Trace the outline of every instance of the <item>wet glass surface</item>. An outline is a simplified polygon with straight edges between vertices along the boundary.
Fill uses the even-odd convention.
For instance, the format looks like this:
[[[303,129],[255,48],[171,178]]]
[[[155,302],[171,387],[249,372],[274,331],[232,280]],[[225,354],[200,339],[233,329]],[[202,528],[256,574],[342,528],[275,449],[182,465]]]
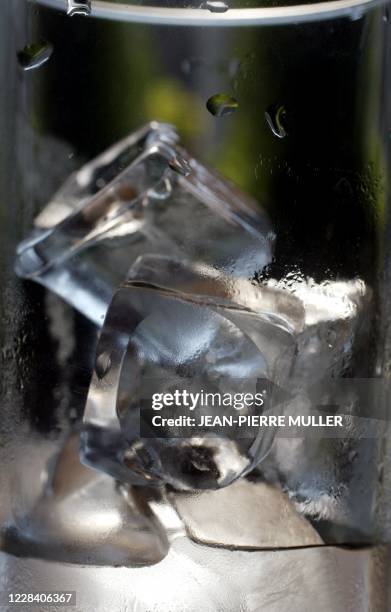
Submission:
[[[387,121],[385,40],[388,24],[379,8],[354,21],[346,18],[314,24],[223,29],[137,25],[74,17],[20,1],[2,3],[2,71],[8,87],[2,100],[0,181],[1,189],[1,361],[2,369],[1,504],[2,523],[8,527],[16,517],[25,517],[43,495],[41,478],[48,460],[61,448],[71,428],[80,426],[96,357],[98,328],[60,298],[33,283],[20,281],[14,273],[16,246],[31,233],[35,219],[71,173],[143,124],[155,120],[172,123],[178,128],[187,151],[234,182],[240,190],[259,203],[258,215],[266,211],[275,237],[273,259],[267,256],[257,269],[241,273],[253,286],[286,293],[304,302],[308,319],[300,333],[295,375],[315,378],[321,369],[339,375],[367,378],[387,376],[390,370],[389,313],[388,192]],[[364,441],[359,449],[349,444],[298,447],[285,439],[275,447],[275,456],[259,468],[263,477],[279,484],[326,541],[378,541],[390,526],[383,495],[389,475],[378,440]],[[18,62],[18,52],[44,39],[53,51],[26,70]],[[217,112],[208,111],[207,102],[217,95],[229,96],[230,111],[236,100],[235,112],[226,113],[227,98],[218,99]],[[354,516],[355,499],[366,500]],[[366,473],[365,488],[357,473]],[[348,504],[338,503],[346,492]],[[374,498],[377,515],[371,515]],[[173,227],[175,215],[166,222]],[[333,511],[342,507],[342,517]]]

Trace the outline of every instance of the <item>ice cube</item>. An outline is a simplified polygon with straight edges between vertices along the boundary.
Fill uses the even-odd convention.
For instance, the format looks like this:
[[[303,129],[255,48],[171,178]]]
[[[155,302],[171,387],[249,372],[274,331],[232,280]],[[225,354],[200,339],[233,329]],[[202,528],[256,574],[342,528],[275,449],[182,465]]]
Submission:
[[[163,431],[166,437],[140,438],[140,422],[143,406],[150,406],[151,394],[185,390],[196,393],[235,393],[256,392],[261,380],[281,384],[288,373],[295,349],[294,334],[284,318],[260,310],[255,312],[231,300],[227,284],[224,279],[165,257],[148,256],[137,261],[127,280],[116,292],[106,318],[97,351],[97,363],[91,384],[84,417],[83,452],[85,462],[122,480],[139,484],[166,482],[180,489],[217,488],[226,486],[250,470],[268,451],[272,442],[274,429],[263,432],[260,428],[242,437],[236,425],[231,427],[211,437],[209,428],[201,426],[187,438],[182,436],[183,429],[170,426]],[[224,415],[227,410],[224,405],[213,406],[213,415]],[[210,405],[197,408],[197,418],[211,411]],[[240,414],[251,414],[253,408],[244,408]]]
[[[153,513],[144,497],[139,496],[137,490],[127,487],[121,487],[111,478],[103,473],[99,473],[81,464],[78,457],[79,445],[79,435],[73,434],[68,439],[59,456],[49,470],[48,480],[43,494],[27,514],[15,517],[14,525],[8,529],[4,536],[6,550],[18,555],[37,557],[69,563],[88,565],[140,566],[158,563],[166,556],[169,546],[164,526]]]
[[[169,497],[183,520],[189,537],[201,544],[247,550],[285,548],[300,546],[312,546],[322,544],[322,540],[308,520],[299,514],[286,495],[277,487],[258,480],[240,479],[229,487],[216,491],[205,491],[194,493],[172,492]]]
[[[316,282],[312,279],[284,279],[280,281],[268,280],[268,288],[290,292],[301,301],[305,312],[303,330],[296,335],[297,349],[292,365],[289,384],[290,398],[282,408],[286,417],[330,413],[344,415],[344,427],[335,438],[310,430],[294,437],[287,432],[276,439],[272,451],[260,468],[265,476],[282,483],[300,512],[310,517],[329,543],[366,542],[371,538],[367,527],[374,524],[373,512],[375,491],[370,489],[363,483],[376,482],[377,440],[382,437],[376,429],[382,423],[374,419],[382,418],[381,403],[382,381],[367,377],[372,376],[368,359],[362,357],[366,352],[373,322],[372,290],[360,279]],[[361,495],[365,487],[366,491],[365,500]]]
[[[273,280],[268,281],[267,288],[282,291],[289,289],[289,294],[296,297],[303,305],[304,317],[303,329],[297,336],[298,347],[291,374],[292,378],[305,383],[320,379],[343,376],[349,369],[354,355],[354,348],[361,340],[372,321],[368,310],[371,300],[371,289],[360,279],[341,281],[325,281],[317,284],[313,279],[299,280],[288,283],[284,280],[277,282]],[[361,375],[368,375],[363,368]]]
[[[257,203],[243,193],[234,185],[200,163],[177,144],[178,136],[171,126],[153,122],[114,146],[71,176],[42,213],[36,218],[36,228],[30,237],[19,246],[15,272],[22,277],[32,279],[51,289],[100,326],[116,286],[125,278],[130,267],[138,256],[147,253],[157,253],[204,264],[220,272],[239,277],[251,277],[270,262],[274,237],[266,216]]]
[[[378,496],[377,485],[379,442],[384,436],[384,423],[374,420],[366,419],[366,423],[357,422],[356,417],[351,417],[340,438],[321,437],[310,432],[292,437],[277,436],[271,452],[259,468],[263,476],[271,481],[280,483],[299,512],[309,518],[327,544],[366,543],[381,540],[384,534],[382,523],[384,518],[378,514],[377,500]],[[297,395],[284,414],[305,414],[309,412],[308,397]],[[374,486],[367,485],[374,482]]]

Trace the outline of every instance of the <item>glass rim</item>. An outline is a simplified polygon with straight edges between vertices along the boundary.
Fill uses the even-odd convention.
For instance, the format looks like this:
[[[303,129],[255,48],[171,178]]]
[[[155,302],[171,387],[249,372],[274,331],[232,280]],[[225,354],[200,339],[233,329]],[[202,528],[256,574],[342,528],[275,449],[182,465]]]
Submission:
[[[119,3],[114,3],[107,0],[92,0],[91,17],[120,21],[156,25],[230,27],[258,25],[273,25],[325,20],[340,17],[347,17],[354,21],[361,18],[367,10],[387,4],[388,0],[330,0],[307,4],[285,5],[270,7],[248,8],[232,8],[223,13],[215,13],[199,8],[175,8]],[[41,5],[66,12],[66,0],[37,0]]]

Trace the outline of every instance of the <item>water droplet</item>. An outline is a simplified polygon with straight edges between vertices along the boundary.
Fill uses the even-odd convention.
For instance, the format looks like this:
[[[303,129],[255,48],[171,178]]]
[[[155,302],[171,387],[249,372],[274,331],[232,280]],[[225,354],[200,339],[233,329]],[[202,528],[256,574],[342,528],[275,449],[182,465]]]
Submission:
[[[348,197],[353,195],[353,190],[352,186],[350,182],[346,177],[341,177],[338,181],[335,186],[335,191],[340,195],[344,197]]]
[[[111,359],[110,354],[106,352],[102,352],[96,359],[95,367],[95,371],[99,380],[103,379],[109,371],[111,367]]]
[[[228,94],[221,93],[211,96],[207,101],[206,106],[209,112],[213,115],[218,117],[225,116],[231,114],[236,111],[239,105],[236,99]]]
[[[39,43],[34,43],[26,46],[21,50],[17,54],[19,65],[26,71],[35,69],[41,66],[49,60],[53,52],[53,45],[47,42],[41,42]]]
[[[67,0],[67,12],[68,16],[80,15],[85,16],[90,15],[91,11],[91,0]]]
[[[200,8],[205,9],[215,13],[222,13],[226,12],[229,8],[229,7],[226,2],[225,2],[221,0],[208,0],[202,4]]]
[[[176,172],[186,177],[187,176],[191,173],[191,167],[189,163],[185,158],[177,156],[174,156],[169,162],[169,167]]]
[[[281,105],[279,106],[272,106],[268,108],[265,112],[265,116],[267,123],[272,131],[274,135],[281,139],[287,136],[286,125],[286,111],[285,106]]]

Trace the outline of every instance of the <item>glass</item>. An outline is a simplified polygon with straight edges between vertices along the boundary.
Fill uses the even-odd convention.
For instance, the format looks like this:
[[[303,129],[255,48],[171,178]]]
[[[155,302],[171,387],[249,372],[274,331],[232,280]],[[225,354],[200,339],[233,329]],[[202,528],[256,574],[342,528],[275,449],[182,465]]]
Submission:
[[[1,517],[3,550],[24,556],[92,565],[151,565],[171,556],[178,538],[194,540],[210,551],[214,545],[228,547],[236,560],[238,550],[388,542],[390,538],[388,483],[390,477],[388,424],[390,353],[389,324],[389,8],[386,4],[340,0],[300,5],[238,2],[199,8],[198,3],[123,3],[91,1],[91,14],[82,18],[83,2],[72,3],[73,18],[66,15],[68,2],[45,0],[39,3],[5,0],[1,5],[1,69],[7,91],[1,103],[0,187],[2,196],[1,313],[2,362]],[[141,318],[155,317],[154,339],[168,325],[158,358],[146,365],[166,376],[173,363],[163,361],[164,350],[175,355],[179,336],[189,345],[212,320],[231,338],[240,336],[242,353],[223,366],[237,369],[254,361],[262,378],[280,385],[285,393],[272,415],[347,415],[346,436],[272,428],[255,454],[219,482],[207,451],[191,452],[191,480],[174,464],[180,455],[173,441],[141,443],[129,410],[136,384],[133,347],[143,345],[145,335],[134,340],[131,315],[136,310]],[[178,212],[179,194],[193,185],[191,213]],[[157,469],[144,447],[152,444],[156,460],[170,447],[169,461]],[[282,375],[265,352],[276,343],[284,366]],[[220,458],[234,460],[225,436],[219,436]],[[71,525],[63,525],[76,499],[84,500]],[[140,230],[143,225],[161,231],[160,241]],[[249,518],[265,499],[261,522]],[[244,521],[232,521],[228,508],[237,507]],[[118,377],[107,387],[104,374],[113,368]],[[216,507],[216,527],[207,519],[210,506]],[[195,388],[200,363],[190,363]],[[141,539],[132,547],[126,525]],[[123,296],[126,316],[116,316]],[[103,415],[105,394],[110,396],[110,409]],[[112,356],[121,331],[118,361]],[[81,437],[83,468],[76,451]],[[116,225],[115,250],[108,247]],[[272,366],[264,377],[260,361]],[[196,319],[194,331],[187,324],[188,317]],[[86,532],[90,517],[97,529]],[[256,351],[247,338],[257,336]],[[103,414],[99,435],[94,428]],[[56,532],[57,519],[65,530]]]

